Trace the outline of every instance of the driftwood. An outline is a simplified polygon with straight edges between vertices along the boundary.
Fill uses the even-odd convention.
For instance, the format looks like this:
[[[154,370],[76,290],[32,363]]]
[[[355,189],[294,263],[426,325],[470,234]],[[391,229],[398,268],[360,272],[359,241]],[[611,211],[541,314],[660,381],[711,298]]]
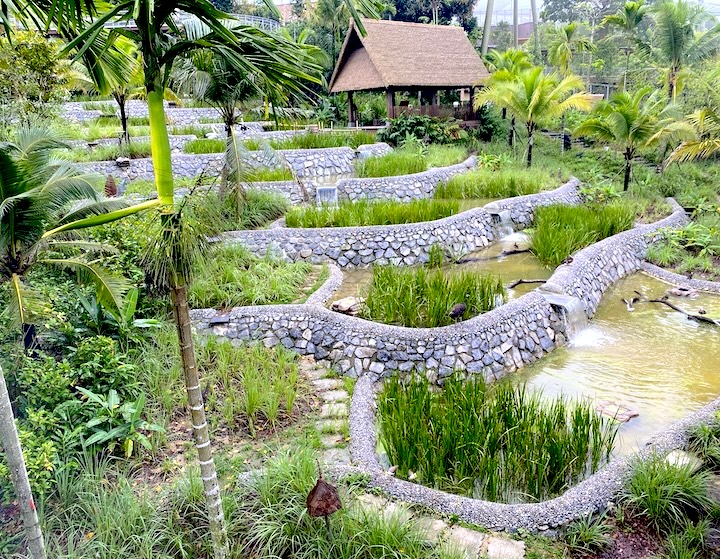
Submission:
[[[547,282],[547,280],[541,279],[519,279],[512,282],[506,286],[511,290],[519,285],[526,284],[542,284]]]
[[[670,302],[666,298],[656,299],[649,299],[636,290],[635,293],[639,296],[641,301],[653,303],[663,304],[680,313],[685,315],[689,319],[702,323],[709,324],[715,326],[720,326],[720,321],[698,314],[690,313]]]
[[[527,253],[531,252],[530,249],[510,249],[512,250],[503,251],[497,255],[493,256],[484,257],[480,257],[462,258],[456,261],[456,264],[464,264],[468,263],[494,260],[500,258],[517,254]]]

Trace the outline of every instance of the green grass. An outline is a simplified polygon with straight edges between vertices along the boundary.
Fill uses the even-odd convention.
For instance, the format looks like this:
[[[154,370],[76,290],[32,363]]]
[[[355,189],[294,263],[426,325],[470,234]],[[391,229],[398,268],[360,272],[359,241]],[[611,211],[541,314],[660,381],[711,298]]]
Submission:
[[[610,535],[612,531],[612,527],[605,520],[605,515],[601,515],[594,518],[591,516],[587,516],[567,526],[564,536],[564,540],[570,550],[577,553],[584,554],[589,554],[601,551],[609,544],[611,540]]]
[[[660,266],[672,268],[681,273],[694,273],[709,274],[711,279],[718,275],[718,267],[717,262],[720,257],[720,216],[711,214],[697,215],[694,220],[682,228],[663,231],[659,240],[649,247],[647,255],[648,260]]]
[[[292,172],[290,169],[283,167],[274,168],[260,167],[250,172],[247,178],[248,182],[266,182],[289,181],[294,179]]]
[[[190,209],[197,219],[207,224],[211,224],[213,229],[218,232],[233,230],[260,228],[278,219],[287,211],[289,204],[286,198],[281,194],[253,189],[248,189],[242,198],[238,199],[232,193],[224,196],[212,191],[194,197],[190,202]]]
[[[199,154],[222,153],[226,152],[227,140],[219,138],[218,139],[198,138],[200,139],[193,140],[186,143],[183,148],[184,153],[193,154]]]
[[[408,203],[404,203],[393,201],[375,201],[361,200],[356,202],[343,202],[337,207],[332,206],[294,207],[285,216],[286,226],[307,228],[318,227],[340,227],[413,223],[436,220],[456,214],[459,210],[459,202],[455,200],[446,201],[430,200],[415,200]]]
[[[284,304],[293,302],[303,294],[301,289],[308,279],[313,266],[303,262],[288,263],[267,257],[263,258],[254,257],[243,247],[230,245],[217,247],[207,262],[198,268],[189,292],[189,300],[192,308],[229,308],[238,306],[253,305]]]
[[[150,142],[143,142],[131,141],[129,147],[116,145],[103,145],[92,148],[77,148],[70,150],[64,150],[59,152],[63,158],[71,161],[78,162],[107,161],[114,160],[120,157],[128,157],[133,159],[151,157]]]
[[[567,206],[555,205],[538,208],[535,212],[534,228],[532,234],[532,251],[542,263],[550,267],[556,267],[569,256],[579,250],[600,240],[631,228],[633,225],[634,213],[619,202],[607,205],[590,207],[582,206]]]
[[[492,170],[486,169],[479,169],[453,176],[449,181],[439,184],[435,192],[435,198],[454,199],[481,198],[505,198],[538,193],[544,189],[560,186],[551,174],[541,170],[511,169]]]
[[[411,149],[398,149],[391,153],[377,157],[373,157],[357,162],[356,169],[358,177],[381,177],[413,174],[425,171],[431,167],[443,167],[456,164],[464,160],[468,156],[465,148],[457,146],[430,145],[426,154]]]
[[[466,381],[456,375],[446,379],[441,390],[433,390],[425,377],[404,382],[395,377],[387,381],[378,399],[380,438],[391,464],[398,465],[397,475],[406,479],[413,473],[421,484],[477,498],[507,502],[539,501],[559,494],[599,469],[610,457],[617,431],[616,424],[596,413],[590,403],[571,401],[563,397],[547,400],[540,393],[501,382],[486,386],[481,377]]]
[[[461,319],[465,320],[471,317],[488,311],[495,307],[497,297],[506,295],[501,279],[491,275],[474,272],[447,273],[442,270],[429,270],[425,268],[401,268],[393,266],[374,266],[373,277],[362,312],[364,318],[379,322],[417,328],[429,328],[448,325],[456,321],[448,315],[457,303],[466,303],[466,309]]]
[[[622,503],[632,514],[642,517],[659,533],[668,534],[683,528],[688,520],[694,521],[710,511],[713,502],[708,495],[710,475],[707,471],[696,471],[692,464],[679,466],[670,463],[662,457],[657,456],[649,460],[637,462],[627,483],[622,496]]]

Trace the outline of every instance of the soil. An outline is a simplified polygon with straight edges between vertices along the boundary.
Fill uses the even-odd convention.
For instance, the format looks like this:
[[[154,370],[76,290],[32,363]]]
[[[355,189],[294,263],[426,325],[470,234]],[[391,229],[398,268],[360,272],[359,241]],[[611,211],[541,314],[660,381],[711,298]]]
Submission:
[[[610,545],[599,554],[586,556],[590,559],[647,559],[660,555],[661,547],[661,541],[655,533],[643,522],[637,519],[625,520],[621,526],[615,522]]]

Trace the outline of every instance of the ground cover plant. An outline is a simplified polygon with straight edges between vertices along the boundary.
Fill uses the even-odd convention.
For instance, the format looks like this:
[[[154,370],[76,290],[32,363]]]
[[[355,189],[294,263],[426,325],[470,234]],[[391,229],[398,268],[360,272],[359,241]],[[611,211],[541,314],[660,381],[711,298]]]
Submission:
[[[530,171],[523,169],[506,168],[497,170],[484,168],[471,171],[453,176],[448,181],[440,183],[435,191],[434,198],[449,199],[488,198],[504,198],[538,193],[545,189],[559,186],[557,179],[547,172],[537,169]]]
[[[402,381],[397,377],[387,380],[379,396],[380,440],[392,465],[398,465],[397,475],[405,479],[415,478],[421,484],[492,501],[514,502],[537,501],[556,496],[598,469],[610,458],[618,425],[596,413],[590,403],[572,401],[566,398],[545,399],[540,393],[502,382],[486,386],[481,377],[465,380],[457,374],[444,380],[442,389],[434,389],[425,378]]]
[[[343,202],[336,206],[320,206],[294,207],[285,214],[285,222],[288,227],[340,227],[413,223],[437,220],[456,214],[459,210],[459,200],[416,200],[406,203],[394,201],[372,201],[364,199],[355,202]]]
[[[389,265],[374,267],[372,280],[361,315],[366,319],[384,323],[416,328],[429,328],[448,325],[460,320],[464,320],[493,309],[499,300],[504,298],[505,292],[502,282],[499,277],[484,273],[464,271],[457,273],[448,273],[441,269],[413,268],[402,268]],[[457,304],[464,304],[465,308],[459,316],[451,316],[451,312]]]
[[[356,163],[356,172],[359,177],[379,177],[405,175],[422,172],[432,167],[441,167],[453,165],[461,162],[467,157],[467,150],[460,146],[453,146],[431,145],[426,149],[422,148],[418,149],[413,145],[404,147],[386,155],[368,158]]]
[[[679,273],[712,281],[720,278],[720,214],[709,214],[701,215],[681,229],[663,231],[659,240],[648,248],[647,259],[651,262],[660,266],[669,268]]]
[[[535,212],[531,249],[541,262],[550,267],[556,267],[575,252],[598,241],[631,228],[633,224],[633,212],[621,204],[609,204],[600,206],[567,206],[555,205],[538,208]]]
[[[288,263],[268,256],[261,258],[252,255],[242,246],[220,245],[214,249],[212,257],[197,270],[197,274],[189,292],[190,303],[195,308],[228,308],[247,305],[288,304],[300,298],[303,293],[302,287],[307,283],[313,268],[310,264],[303,262]]]

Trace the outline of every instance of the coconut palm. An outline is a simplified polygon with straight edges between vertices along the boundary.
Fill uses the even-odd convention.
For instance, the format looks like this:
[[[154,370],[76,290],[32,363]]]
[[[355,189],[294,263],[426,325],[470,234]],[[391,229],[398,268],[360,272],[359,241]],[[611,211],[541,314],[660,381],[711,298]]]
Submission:
[[[601,23],[601,25],[610,25],[618,28],[629,40],[634,41],[637,37],[638,30],[645,17],[648,8],[645,4],[645,0],[627,1],[617,13],[606,16]]]
[[[686,162],[710,158],[720,154],[720,112],[714,107],[705,107],[687,116],[684,122],[677,123],[672,129],[679,136],[686,136],[683,140],[670,154],[663,164]]]
[[[710,18],[709,14],[698,4],[680,0],[664,0],[653,5],[650,9],[655,24],[653,44],[640,42],[640,45],[645,52],[650,54],[664,70],[669,99],[673,102],[682,88],[681,81],[688,66],[713,57],[720,45],[720,25],[701,33],[696,33],[695,29]]]
[[[667,105],[666,101],[648,86],[632,94],[625,91],[614,94],[608,101],[601,102],[595,109],[592,116],[583,122],[576,130],[575,134],[591,136],[614,145],[622,151],[625,161],[623,189],[628,190],[631,177],[633,159],[640,148],[650,146],[669,136],[677,115],[675,107]]]
[[[486,66],[491,73],[487,83],[489,85],[504,81],[511,81],[516,78],[519,73],[532,67],[528,53],[519,49],[508,49],[501,52],[495,49],[491,49],[485,57]],[[514,140],[516,135],[515,126],[515,116],[511,116],[510,131],[508,137],[508,143],[511,148],[514,144]],[[503,109],[503,118],[505,118],[506,109]]]
[[[588,110],[592,107],[592,97],[584,92],[573,92],[583,87],[583,82],[579,77],[572,75],[562,78],[555,73],[546,75],[541,67],[534,67],[521,72],[512,80],[495,83],[479,93],[475,101],[476,109],[488,102],[507,109],[510,114],[524,123],[528,136],[527,167],[532,165],[534,134],[539,127],[550,119],[558,116],[569,109]]]

